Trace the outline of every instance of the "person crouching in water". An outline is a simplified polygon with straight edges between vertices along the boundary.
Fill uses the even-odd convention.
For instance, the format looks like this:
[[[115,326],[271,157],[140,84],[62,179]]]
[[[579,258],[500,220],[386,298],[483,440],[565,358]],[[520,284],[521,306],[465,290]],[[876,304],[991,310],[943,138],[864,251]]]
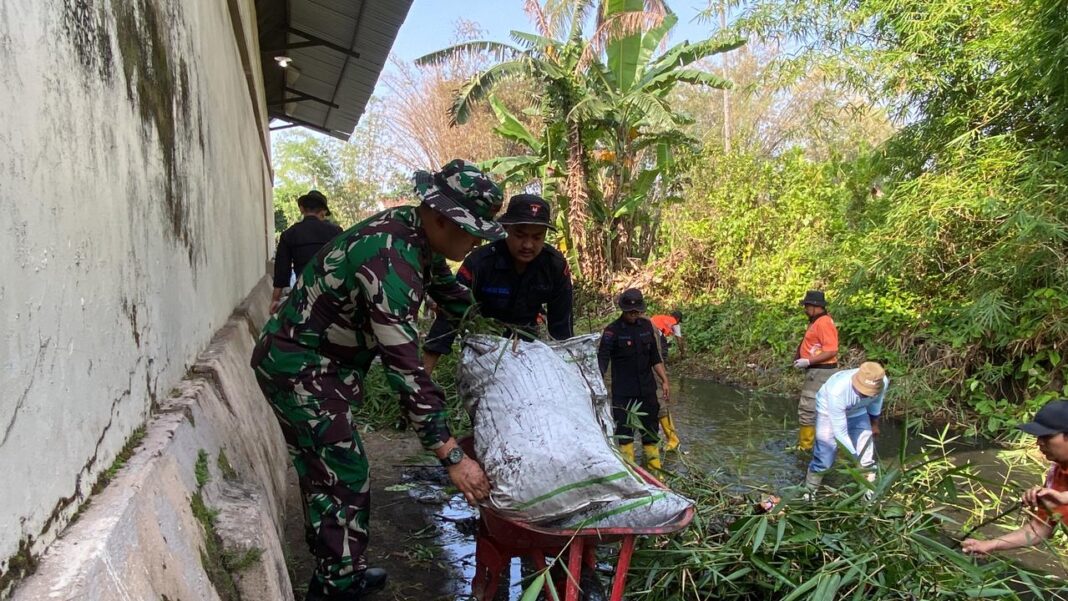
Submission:
[[[889,384],[884,368],[877,362],[864,362],[859,368],[840,371],[831,376],[816,394],[816,432],[813,456],[806,475],[805,485],[812,493],[820,486],[824,473],[832,467],[840,444],[858,459],[862,468],[870,470],[875,468],[874,447],[874,438],[879,435],[879,419],[885,394]],[[868,481],[874,481],[874,471],[867,473]]]
[[[1036,510],[1026,524],[1016,530],[988,540],[967,539],[962,542],[962,549],[965,553],[983,555],[994,552],[1035,545],[1050,538],[1058,523],[1068,524],[1068,400],[1062,399],[1049,402],[1038,411],[1031,422],[1017,426],[1020,430],[1037,438],[1037,447],[1051,463],[1043,485],[1033,487],[1025,492],[1021,502],[1025,507]]]
[[[659,406],[656,393],[658,379],[665,402],[669,399],[670,388],[661,353],[658,334],[654,326],[644,315],[646,309],[642,294],[639,290],[632,288],[624,291],[617,301],[622,314],[604,329],[598,351],[599,368],[603,377],[611,364],[612,372],[611,382],[613,413],[620,450],[624,457],[633,462],[635,457],[634,443],[635,435],[629,416],[636,413],[640,416],[641,436],[646,466],[657,471],[661,468],[658,446],[658,425]]]

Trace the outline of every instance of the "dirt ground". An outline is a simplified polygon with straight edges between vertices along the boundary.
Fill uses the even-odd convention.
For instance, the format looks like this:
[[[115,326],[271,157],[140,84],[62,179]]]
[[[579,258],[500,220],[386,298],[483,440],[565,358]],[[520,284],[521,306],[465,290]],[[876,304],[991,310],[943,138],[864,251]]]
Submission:
[[[387,569],[389,576],[387,588],[367,596],[372,601],[402,600],[443,601],[467,598],[468,589],[462,566],[457,558],[444,553],[439,537],[442,510],[448,501],[439,494],[422,497],[413,493],[411,479],[404,476],[416,470],[433,475],[440,470],[443,478],[444,473],[433,456],[423,452],[415,435],[410,432],[369,432],[360,434],[371,464],[371,529],[368,557],[370,565]],[[295,472],[290,468],[287,500],[285,541],[287,561],[297,601],[302,600],[313,568],[313,561],[304,539],[301,503]],[[413,466],[431,466],[424,471]]]

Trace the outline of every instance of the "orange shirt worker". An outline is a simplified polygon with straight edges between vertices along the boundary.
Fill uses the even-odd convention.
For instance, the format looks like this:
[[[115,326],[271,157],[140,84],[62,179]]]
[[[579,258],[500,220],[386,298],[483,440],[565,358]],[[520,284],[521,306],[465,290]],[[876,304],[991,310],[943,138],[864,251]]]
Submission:
[[[835,323],[826,310],[827,304],[823,291],[809,290],[800,303],[809,319],[809,324],[804,336],[795,353],[794,367],[805,371],[805,377],[798,406],[799,428],[798,446],[800,450],[809,451],[813,448],[815,437],[816,409],[816,394],[830,376],[838,371],[838,333]]]

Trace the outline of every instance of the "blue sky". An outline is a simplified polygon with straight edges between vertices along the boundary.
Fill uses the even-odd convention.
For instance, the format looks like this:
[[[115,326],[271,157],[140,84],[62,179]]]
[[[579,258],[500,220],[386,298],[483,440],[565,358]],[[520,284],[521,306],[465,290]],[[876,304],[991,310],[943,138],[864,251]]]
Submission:
[[[486,38],[493,41],[510,42],[509,31],[533,31],[534,27],[524,11],[522,0],[467,0],[462,3],[445,0],[415,0],[404,23],[400,29],[392,51],[397,58],[407,61],[448,46],[453,38],[456,23],[460,17],[478,23],[487,33]],[[694,17],[708,6],[707,0],[677,0],[668,4],[679,17],[679,22],[672,34],[672,41],[690,40],[694,41],[710,37],[714,27],[708,23],[697,22]],[[380,96],[386,94],[384,86],[378,85],[375,94]]]

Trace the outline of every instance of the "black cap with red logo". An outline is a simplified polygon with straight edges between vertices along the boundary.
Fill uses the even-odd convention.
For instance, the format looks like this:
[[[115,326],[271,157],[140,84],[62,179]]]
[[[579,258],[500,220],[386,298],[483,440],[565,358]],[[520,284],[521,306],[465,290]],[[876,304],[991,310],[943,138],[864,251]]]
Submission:
[[[540,225],[556,231],[551,219],[549,204],[539,196],[531,194],[519,194],[511,197],[505,213],[498,218],[497,222],[503,225]]]
[[[630,311],[637,311],[642,312],[646,311],[646,307],[644,301],[641,291],[635,288],[628,288],[617,298],[617,304],[621,310],[625,312]]]

